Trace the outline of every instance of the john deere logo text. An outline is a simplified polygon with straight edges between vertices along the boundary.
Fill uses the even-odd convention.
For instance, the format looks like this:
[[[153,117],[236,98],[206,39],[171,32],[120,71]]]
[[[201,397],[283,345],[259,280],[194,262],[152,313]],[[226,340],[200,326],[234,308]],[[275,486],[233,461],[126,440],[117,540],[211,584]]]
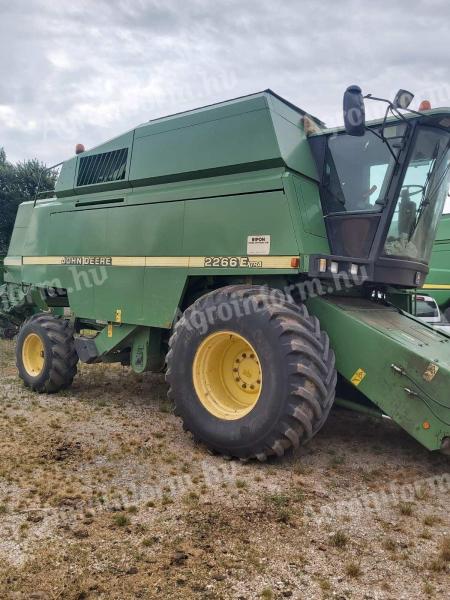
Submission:
[[[112,266],[112,257],[86,256],[72,257],[68,256],[61,259],[61,265],[91,266]]]

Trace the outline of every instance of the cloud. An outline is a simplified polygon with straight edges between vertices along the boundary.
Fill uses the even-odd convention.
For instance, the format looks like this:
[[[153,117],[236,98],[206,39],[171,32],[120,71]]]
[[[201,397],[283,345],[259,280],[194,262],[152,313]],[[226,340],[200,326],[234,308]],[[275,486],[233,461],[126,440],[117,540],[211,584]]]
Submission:
[[[287,0],[277,3],[267,0],[219,0],[213,3],[204,0],[153,2],[149,0],[80,0],[76,2],[41,0],[0,1],[0,146],[4,146],[10,159],[17,160],[35,156],[53,164],[71,155],[76,141],[90,147],[152,118],[257,91],[268,87],[332,125],[340,124],[342,93],[347,85],[358,82],[366,92],[392,97],[398,87],[414,90],[418,98],[429,97],[435,105],[450,105],[449,64],[446,47],[450,5],[444,0],[363,2],[356,0],[317,3],[310,0]],[[369,116],[378,116],[380,108],[373,104],[368,109]]]

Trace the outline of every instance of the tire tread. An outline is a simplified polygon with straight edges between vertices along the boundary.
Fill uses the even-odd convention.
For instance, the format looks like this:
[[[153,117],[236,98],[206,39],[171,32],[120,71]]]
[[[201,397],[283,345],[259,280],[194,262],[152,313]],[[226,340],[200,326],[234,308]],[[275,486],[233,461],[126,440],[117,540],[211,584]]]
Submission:
[[[193,312],[205,310],[208,306],[233,299],[250,300],[260,306],[267,316],[268,326],[277,328],[281,348],[284,353],[289,368],[288,381],[290,392],[285,411],[278,421],[257,446],[249,448],[245,456],[235,456],[243,459],[254,458],[262,462],[274,455],[281,458],[290,447],[297,447],[312,438],[324,424],[334,401],[337,375],[335,368],[335,357],[330,345],[328,335],[321,329],[319,319],[310,315],[305,305],[283,300],[270,302],[270,289],[257,286],[241,285],[222,287],[203,296],[187,308],[180,320],[174,326],[169,343],[169,351],[166,358],[167,365],[166,380],[169,385],[168,396],[175,402],[175,413],[182,416],[183,412],[174,389],[176,385],[176,371],[173,367],[177,359],[177,341],[183,330],[188,324]],[[212,450],[223,455],[234,455],[229,449],[211,447]],[[196,439],[196,433],[191,425],[191,432]],[[190,430],[184,421],[183,428]]]
[[[25,330],[29,325],[39,325],[45,335],[51,344],[50,368],[47,376],[44,382],[40,382],[32,383],[25,380],[22,372],[21,357],[17,351],[16,355],[16,364],[21,378],[26,386],[39,393],[54,393],[68,388],[72,383],[77,371],[78,356],[75,349],[72,326],[67,320],[62,317],[57,317],[51,314],[41,313],[37,313],[25,321],[21,328],[21,332]]]

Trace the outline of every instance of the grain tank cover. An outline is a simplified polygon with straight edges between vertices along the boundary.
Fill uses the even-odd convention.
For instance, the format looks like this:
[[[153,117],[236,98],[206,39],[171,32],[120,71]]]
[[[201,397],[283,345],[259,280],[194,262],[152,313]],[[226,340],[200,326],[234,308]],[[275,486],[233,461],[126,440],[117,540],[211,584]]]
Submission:
[[[150,121],[139,126],[134,130],[71,159],[65,163],[57,187],[57,196],[75,193],[83,194],[96,191],[146,185],[286,166],[313,179],[317,179],[316,167],[303,128],[303,118],[306,113],[270,90]],[[312,117],[319,127],[323,126],[322,122]]]

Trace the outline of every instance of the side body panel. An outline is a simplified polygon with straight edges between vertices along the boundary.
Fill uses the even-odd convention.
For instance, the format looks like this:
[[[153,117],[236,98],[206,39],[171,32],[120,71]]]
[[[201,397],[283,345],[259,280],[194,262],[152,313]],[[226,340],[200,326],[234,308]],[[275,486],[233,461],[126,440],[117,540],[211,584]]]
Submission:
[[[22,205],[18,220],[19,225],[28,218],[28,224],[12,246],[16,257],[23,260],[23,265],[10,265],[9,280],[66,289],[72,311],[77,317],[107,321],[117,320],[117,310],[123,323],[169,328],[182,298],[188,277],[205,276],[242,277],[283,275],[296,276],[306,269],[307,253],[328,247],[318,221],[313,233],[304,230],[303,219],[316,201],[320,207],[318,195],[311,182],[283,169],[272,170],[186,182],[129,189],[119,194],[110,192],[38,202],[36,206]],[[261,255],[254,255],[248,244],[251,236],[263,236],[266,242]],[[293,258],[300,259],[298,264],[291,263]]]

